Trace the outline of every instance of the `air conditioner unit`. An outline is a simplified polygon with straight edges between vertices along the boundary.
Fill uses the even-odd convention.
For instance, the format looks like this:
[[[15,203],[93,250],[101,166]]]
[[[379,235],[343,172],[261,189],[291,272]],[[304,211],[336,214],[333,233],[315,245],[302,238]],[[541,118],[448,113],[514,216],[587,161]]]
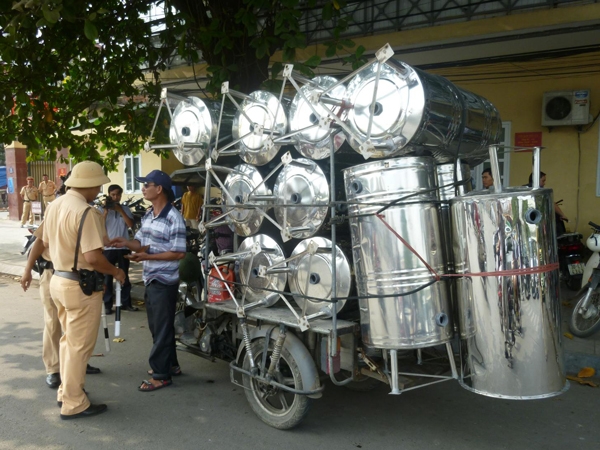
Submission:
[[[547,92],[543,94],[542,113],[542,126],[557,126],[584,125],[590,123],[590,90],[583,89],[572,91],[563,91]]]

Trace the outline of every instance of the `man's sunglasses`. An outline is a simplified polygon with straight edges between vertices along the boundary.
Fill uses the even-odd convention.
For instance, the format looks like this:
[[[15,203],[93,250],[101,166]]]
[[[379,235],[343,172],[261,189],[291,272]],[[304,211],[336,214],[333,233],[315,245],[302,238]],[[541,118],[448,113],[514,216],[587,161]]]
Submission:
[[[146,190],[148,187],[155,186],[156,186],[155,183],[143,183],[143,186]]]

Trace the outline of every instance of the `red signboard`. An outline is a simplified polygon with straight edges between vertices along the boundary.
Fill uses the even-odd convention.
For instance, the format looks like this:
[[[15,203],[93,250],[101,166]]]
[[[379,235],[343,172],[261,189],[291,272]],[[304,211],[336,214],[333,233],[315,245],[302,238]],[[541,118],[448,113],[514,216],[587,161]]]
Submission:
[[[515,133],[515,147],[542,147],[542,132],[521,132],[519,133]]]
[[[66,168],[59,168],[58,173],[59,177],[62,176],[66,176],[67,170],[66,172]]]

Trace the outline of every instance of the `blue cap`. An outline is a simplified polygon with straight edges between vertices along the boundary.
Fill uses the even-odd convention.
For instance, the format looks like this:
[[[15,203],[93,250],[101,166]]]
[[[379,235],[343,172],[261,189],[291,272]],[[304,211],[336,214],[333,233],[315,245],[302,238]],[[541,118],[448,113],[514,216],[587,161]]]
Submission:
[[[142,183],[153,183],[156,185],[162,186],[168,197],[171,202],[174,198],[174,194],[171,189],[172,187],[172,181],[169,175],[164,172],[160,170],[153,170],[145,177],[135,177],[135,180]]]

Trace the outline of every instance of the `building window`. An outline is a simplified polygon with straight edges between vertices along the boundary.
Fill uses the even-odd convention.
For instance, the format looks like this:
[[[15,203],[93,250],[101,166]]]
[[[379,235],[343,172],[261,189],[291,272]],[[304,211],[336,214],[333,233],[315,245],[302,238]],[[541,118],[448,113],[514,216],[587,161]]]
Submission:
[[[503,149],[511,147],[511,122],[502,122],[503,136],[499,144],[504,146],[504,148],[501,147],[498,152],[498,156],[501,180],[503,187],[509,187],[510,171],[510,152]],[[471,169],[471,175],[474,181],[474,189],[480,190],[483,189],[482,180],[482,171],[491,166],[488,158],[487,160]]]
[[[135,181],[135,177],[140,177],[141,169],[141,163],[140,156],[126,155],[124,158],[124,183],[125,189],[123,190],[127,193],[137,193],[141,192],[141,183]]]

